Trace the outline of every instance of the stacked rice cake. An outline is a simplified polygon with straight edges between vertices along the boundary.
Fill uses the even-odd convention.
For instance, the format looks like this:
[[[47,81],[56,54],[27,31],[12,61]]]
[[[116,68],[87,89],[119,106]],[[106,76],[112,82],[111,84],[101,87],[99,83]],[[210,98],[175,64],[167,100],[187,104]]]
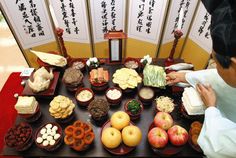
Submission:
[[[37,108],[38,103],[35,98],[36,97],[30,96],[31,97],[25,96],[19,96],[16,104],[15,105],[15,109],[17,110],[18,114],[34,114]]]
[[[205,106],[200,97],[197,91],[192,87],[187,87],[189,88],[185,88],[183,94],[182,99],[183,105],[185,108],[185,109],[189,115],[199,115],[204,114]]]

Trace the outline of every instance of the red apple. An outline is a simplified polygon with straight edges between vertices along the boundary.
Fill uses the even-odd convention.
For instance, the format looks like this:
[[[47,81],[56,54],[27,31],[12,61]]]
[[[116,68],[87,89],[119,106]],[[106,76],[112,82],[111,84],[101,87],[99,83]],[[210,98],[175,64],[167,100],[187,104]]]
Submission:
[[[151,129],[148,134],[148,140],[151,146],[152,146],[156,148],[162,148],[166,146],[168,142],[168,136],[165,130],[162,129],[158,127],[155,127]]]
[[[170,114],[165,112],[158,112],[155,117],[154,120],[155,127],[156,126],[162,128],[162,129],[167,130],[171,127],[172,127],[173,123],[173,120]]]
[[[180,146],[186,144],[186,143],[188,140],[188,132],[182,127],[178,125],[175,125],[169,129],[167,133],[168,133],[168,138],[169,136],[170,141],[173,145]]]

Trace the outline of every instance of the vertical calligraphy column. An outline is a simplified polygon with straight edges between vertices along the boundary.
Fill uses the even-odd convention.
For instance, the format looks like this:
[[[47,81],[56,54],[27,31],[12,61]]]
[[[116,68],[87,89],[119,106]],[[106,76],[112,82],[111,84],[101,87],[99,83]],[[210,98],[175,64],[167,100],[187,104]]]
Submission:
[[[209,54],[211,53],[212,49],[212,42],[209,30],[210,28],[211,15],[209,14],[202,3],[200,3],[199,7],[194,20],[193,23],[192,27],[190,31],[189,38],[187,41],[182,54],[182,58],[189,62],[193,63],[196,69],[203,69],[207,63],[209,58]]]

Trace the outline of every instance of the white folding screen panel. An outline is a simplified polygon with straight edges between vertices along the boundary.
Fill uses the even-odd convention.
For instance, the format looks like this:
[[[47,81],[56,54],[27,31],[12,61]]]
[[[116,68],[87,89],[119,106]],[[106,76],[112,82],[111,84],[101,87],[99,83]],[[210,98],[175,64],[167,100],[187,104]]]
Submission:
[[[61,28],[64,30],[63,37],[65,41],[77,42],[84,43],[90,43],[89,31],[88,22],[87,10],[86,7],[85,0],[49,0],[49,3],[52,7],[55,14],[55,18],[52,12],[52,14],[53,20],[55,25],[59,25],[55,27],[57,27]]]
[[[192,40],[196,43],[202,48],[209,53],[211,53],[212,49],[212,41],[210,33],[210,28],[211,16],[207,11],[202,3],[200,3],[198,10],[196,14],[196,16],[193,23],[189,37]]]
[[[128,37],[152,43],[157,44],[161,34],[162,25],[164,20],[166,7],[167,9],[168,0],[130,0],[129,9],[129,16],[128,33]]]
[[[90,8],[91,16],[94,41],[94,43],[102,42],[108,40],[104,39],[104,34],[108,32],[110,30],[115,30],[119,31],[120,30],[124,30],[125,26],[125,16],[126,4],[126,0],[89,0],[90,2]]]
[[[0,0],[2,6],[18,39],[22,47],[25,49],[45,44],[50,42],[55,41],[54,33],[52,29],[51,24],[45,3],[43,0]]]
[[[177,27],[179,19],[179,14],[182,7],[183,9],[183,16],[181,30],[183,32],[183,36],[181,37],[186,37],[188,31],[193,17],[194,12],[196,8],[198,1],[199,0],[172,0],[171,2],[169,16],[168,14],[165,31],[163,38],[163,42],[164,44],[170,42],[174,40],[174,36],[173,33]]]

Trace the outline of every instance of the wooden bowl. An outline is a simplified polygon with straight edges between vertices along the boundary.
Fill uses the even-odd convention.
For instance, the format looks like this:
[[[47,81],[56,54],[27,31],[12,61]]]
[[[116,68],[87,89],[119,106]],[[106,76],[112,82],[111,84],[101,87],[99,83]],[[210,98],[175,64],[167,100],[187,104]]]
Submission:
[[[35,134],[35,144],[36,144],[38,148],[43,149],[47,151],[54,151],[59,148],[62,143],[63,139],[63,133],[62,129],[60,125],[54,122],[49,122],[42,125],[42,126],[38,128]],[[51,146],[52,145],[46,146],[46,147],[41,144],[37,143],[36,139],[39,137],[43,136],[42,135],[40,132],[40,131],[42,128],[46,128],[45,126],[48,124],[52,124],[52,126],[56,126],[58,127],[57,132],[57,133],[61,135],[60,138],[57,139],[55,144]]]
[[[131,120],[135,120],[139,118],[140,118],[141,114],[143,110],[143,105],[140,101],[135,99],[131,99],[131,100],[127,101],[124,106],[124,109],[126,113],[130,116]],[[135,100],[139,103],[141,108],[139,112],[136,114],[132,114],[128,109],[128,104],[133,100]]]
[[[87,88],[81,88],[77,90],[75,94],[75,97],[78,104],[82,106],[88,106],[90,102],[94,99],[94,94],[92,90],[93,89]],[[78,97],[79,93],[81,93],[83,91],[86,90],[90,92],[91,92],[92,96],[93,97],[88,100],[84,101],[78,100],[77,95]]]
[[[73,67],[80,70],[80,71],[84,71],[86,67],[86,61],[84,59],[78,58],[72,58],[68,64],[69,67]],[[77,68],[78,67],[74,65],[76,64],[74,63],[79,62],[83,63],[84,66],[80,68],[79,67]]]
[[[140,61],[135,58],[134,58],[129,57],[125,59],[124,61],[124,65],[126,68],[135,69],[133,70],[138,70],[140,66]],[[134,61],[135,63],[136,65],[137,63],[137,67],[131,67],[127,65],[127,62],[131,62],[129,61]]]
[[[37,107],[35,113],[31,114],[17,114],[21,117],[24,118],[27,122],[32,123],[37,121],[41,116],[42,115],[39,104],[37,102]]]
[[[138,94],[139,100],[144,103],[147,104],[147,103],[151,103],[152,102],[154,97],[155,97],[155,93],[153,89],[149,87],[143,87],[139,90]],[[152,91],[153,95],[151,98],[144,98],[144,97],[140,95],[140,92],[144,89],[148,89]]]
[[[21,124],[25,124],[24,125],[29,128],[30,132],[28,133],[31,133],[26,136],[28,136],[24,143],[20,145],[16,146],[11,146],[13,145],[9,144],[7,139],[8,135],[10,132],[12,130],[19,125],[19,124],[15,125],[15,126],[9,129],[8,130],[4,138],[4,141],[7,147],[8,146],[9,148],[13,148],[18,151],[24,151],[28,149],[32,146],[33,142],[33,130],[31,126],[27,123],[25,122],[24,122],[20,123]]]
[[[122,90],[119,88],[116,87],[112,87],[108,89],[107,90],[105,94],[105,96],[108,102],[112,105],[116,105],[120,104],[120,103],[122,99]],[[107,96],[107,94],[110,90],[114,90],[114,89],[118,90],[121,94],[121,96],[120,97],[116,99],[112,99]]]

